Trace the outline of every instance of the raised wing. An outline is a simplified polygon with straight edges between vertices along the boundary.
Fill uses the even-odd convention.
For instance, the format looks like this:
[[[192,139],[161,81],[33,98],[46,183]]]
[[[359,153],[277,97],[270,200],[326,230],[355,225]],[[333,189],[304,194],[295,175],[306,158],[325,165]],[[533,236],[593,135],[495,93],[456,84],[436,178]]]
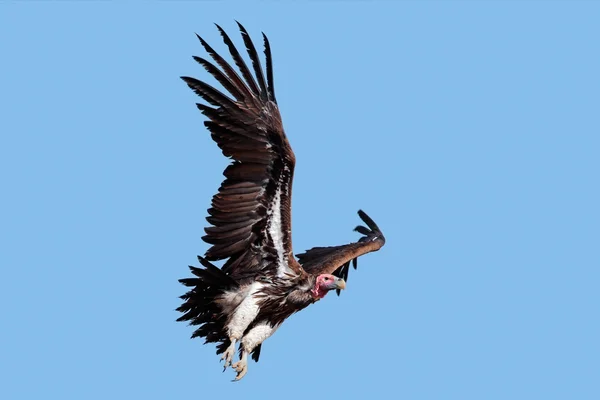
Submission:
[[[355,270],[357,267],[357,258],[362,255],[371,252],[379,250],[385,243],[385,239],[381,231],[371,218],[360,209],[357,214],[368,227],[358,225],[354,230],[364,235],[358,242],[337,246],[312,248],[303,253],[296,255],[301,265],[306,272],[316,275],[323,274],[332,274],[347,280],[351,261]],[[340,290],[337,290],[337,294],[340,295]]]
[[[197,104],[198,109],[209,119],[204,124],[223,153],[234,161],[224,171],[225,179],[214,196],[207,220],[211,225],[205,229],[204,241],[212,245],[206,253],[205,258],[212,261],[228,259],[222,269],[236,280],[254,277],[258,273],[273,273],[282,276],[287,273],[297,272],[293,260],[291,242],[291,194],[295,157],[284,132],[274,92],[271,52],[268,40],[263,33],[266,59],[266,80],[254,45],[244,27],[238,23],[254,72],[254,76],[233,43],[221,26],[217,27],[242,77],[198,35],[201,44],[220,68],[204,58],[194,57],[229,93],[230,97],[204,82],[190,77],[182,77],[189,87],[212,106]]]

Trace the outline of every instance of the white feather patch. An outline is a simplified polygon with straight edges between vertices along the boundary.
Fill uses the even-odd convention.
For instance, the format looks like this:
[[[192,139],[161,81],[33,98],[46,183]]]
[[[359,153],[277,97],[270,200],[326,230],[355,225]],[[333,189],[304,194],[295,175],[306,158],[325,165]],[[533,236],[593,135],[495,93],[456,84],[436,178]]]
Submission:
[[[251,352],[259,345],[268,338],[277,330],[278,326],[273,327],[267,323],[260,323],[254,327],[246,334],[242,340],[242,343],[245,351]]]
[[[268,232],[273,242],[278,258],[278,264],[277,273],[278,277],[283,277],[289,270],[287,261],[287,257],[285,257],[285,249],[283,241],[282,221],[281,214],[281,186],[278,187],[269,213],[270,217],[269,222]]]
[[[255,282],[251,284],[246,296],[235,310],[227,327],[230,338],[240,339],[247,328],[257,316],[259,312],[258,299],[254,296],[259,290],[263,288],[264,284],[259,282]]]

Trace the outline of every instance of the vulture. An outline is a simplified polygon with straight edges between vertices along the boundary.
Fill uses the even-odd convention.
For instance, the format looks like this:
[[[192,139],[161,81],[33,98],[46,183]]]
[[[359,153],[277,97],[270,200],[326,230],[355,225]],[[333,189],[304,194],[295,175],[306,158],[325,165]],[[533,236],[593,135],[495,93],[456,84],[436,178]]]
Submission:
[[[354,230],[362,235],[357,242],[331,247],[315,247],[294,257],[292,249],[291,224],[291,201],[295,156],[285,134],[275,94],[271,51],[268,39],[263,33],[264,50],[266,67],[264,71],[254,44],[245,28],[238,23],[242,38],[251,63],[250,68],[230,38],[220,26],[216,26],[236,66],[237,70],[197,34],[199,41],[213,61],[198,57],[192,57],[226,89],[225,93],[202,81],[186,76],[180,77],[206,104],[198,103],[197,107],[207,119],[204,124],[222,152],[231,162],[224,171],[225,179],[212,199],[203,241],[210,245],[204,256],[198,256],[200,267],[190,266],[192,277],[178,280],[189,290],[181,298],[184,302],[176,310],[182,314],[178,319],[196,327],[191,338],[203,337],[206,343],[216,343],[225,370],[229,365],[236,371],[235,382],[246,376],[249,357],[258,362],[262,343],[274,333],[286,318],[325,297],[329,291],[336,290],[338,295],[346,286],[350,263],[356,269],[358,256],[381,249],[385,242],[382,232],[367,214],[359,209],[358,214],[366,226],[359,225]],[[239,345],[239,361],[232,364],[236,350]],[[224,260],[220,269],[211,262]]]

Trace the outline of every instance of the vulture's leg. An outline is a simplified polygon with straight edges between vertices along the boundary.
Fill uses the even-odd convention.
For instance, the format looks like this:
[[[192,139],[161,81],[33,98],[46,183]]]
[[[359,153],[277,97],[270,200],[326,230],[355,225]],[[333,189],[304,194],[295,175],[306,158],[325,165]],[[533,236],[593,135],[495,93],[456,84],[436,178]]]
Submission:
[[[255,282],[247,291],[244,298],[236,308],[232,315],[227,327],[228,335],[231,343],[225,352],[222,359],[225,360],[224,370],[231,364],[231,362],[235,353],[235,345],[242,337],[247,329],[257,316],[260,310],[255,294],[263,285]]]
[[[235,339],[230,339],[231,343],[221,357],[221,360],[225,360],[224,366],[224,370],[225,372],[226,368],[232,364],[233,357],[235,353],[235,347],[237,340]]]
[[[264,321],[255,326],[243,337],[241,342],[242,354],[240,361],[233,364],[232,367],[236,370],[237,374],[235,380],[237,381],[243,378],[247,372],[247,363],[248,355],[260,344],[269,337],[276,331],[277,327],[272,327],[268,322]]]
[[[242,355],[240,360],[232,365],[232,369],[233,367],[236,371],[237,373],[235,380],[234,378],[234,381],[238,381],[244,377],[247,372],[247,358],[249,353],[247,351],[243,351]]]

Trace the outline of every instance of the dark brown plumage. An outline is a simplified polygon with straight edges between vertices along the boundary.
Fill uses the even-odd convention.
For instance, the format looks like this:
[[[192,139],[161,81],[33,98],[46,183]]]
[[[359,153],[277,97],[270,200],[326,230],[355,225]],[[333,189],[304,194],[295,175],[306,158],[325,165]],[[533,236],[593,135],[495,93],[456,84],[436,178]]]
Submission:
[[[190,289],[182,298],[185,302],[177,309],[184,314],[177,320],[198,326],[191,337],[204,337],[206,342],[217,342],[217,354],[223,353],[226,368],[231,363],[236,344],[240,343],[240,361],[232,365],[238,373],[236,379],[240,379],[246,374],[248,354],[258,361],[262,342],[289,316],[324,297],[328,291],[344,289],[351,261],[356,269],[358,256],[380,249],[386,241],[377,225],[361,210],[358,214],[368,227],[358,226],[355,230],[364,235],[358,242],[332,247],[316,247],[294,257],[292,251],[291,226],[291,196],[295,157],[284,131],[275,96],[271,51],[267,37],[263,33],[266,61],[266,79],[257,51],[245,28],[238,24],[252,66],[253,74],[229,37],[221,27],[217,27],[241,76],[211,47],[198,35],[201,44],[216,64],[199,57],[193,57],[227,90],[229,96],[203,82],[191,77],[182,77],[189,87],[210,105],[197,104],[198,109],[209,119],[204,124],[221,150],[232,162],[224,171],[225,179],[213,197],[203,240],[211,245],[204,257],[198,257],[203,268],[189,267],[194,277],[179,280]],[[210,261],[226,260],[221,268],[214,266]]]

